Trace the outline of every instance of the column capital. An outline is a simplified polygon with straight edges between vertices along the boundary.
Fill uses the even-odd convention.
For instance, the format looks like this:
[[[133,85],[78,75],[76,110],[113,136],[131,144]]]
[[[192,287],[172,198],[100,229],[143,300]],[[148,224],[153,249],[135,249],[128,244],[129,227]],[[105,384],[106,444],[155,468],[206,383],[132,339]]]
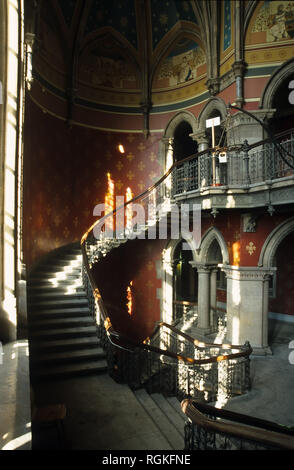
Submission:
[[[205,130],[201,129],[200,130],[190,134],[189,135],[192,139],[193,141],[197,141],[198,145],[203,144],[207,144],[208,146],[208,138],[206,134]]]
[[[244,60],[238,60],[233,63],[232,67],[234,74],[235,78],[239,77],[243,77],[247,65]]]
[[[169,137],[165,136],[161,138],[161,142],[165,144],[165,145],[171,143],[173,143],[174,137]]]
[[[227,279],[250,281],[266,281],[270,280],[270,278],[275,272],[278,269],[274,267],[269,268],[249,267],[245,267],[233,266],[223,266],[221,270],[225,272]]]
[[[217,271],[217,268],[215,264],[204,263],[200,263],[195,261],[189,261],[189,263],[192,267],[197,269],[198,272],[209,273],[210,273],[211,270],[216,269]]]

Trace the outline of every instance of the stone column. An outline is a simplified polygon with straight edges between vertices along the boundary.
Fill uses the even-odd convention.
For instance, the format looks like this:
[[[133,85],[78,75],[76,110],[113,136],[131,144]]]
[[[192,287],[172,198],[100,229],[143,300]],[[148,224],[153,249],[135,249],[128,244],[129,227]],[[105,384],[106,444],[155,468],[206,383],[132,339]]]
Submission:
[[[198,320],[197,329],[203,334],[210,332],[210,266],[204,265],[199,265],[193,261],[189,263],[197,269],[198,275]]]
[[[216,268],[212,268],[210,272],[210,325],[214,327],[213,322],[215,314],[215,310],[217,305],[217,275],[218,269]]]
[[[238,107],[242,107],[243,103],[244,103],[243,88],[243,79],[244,73],[246,68],[245,63],[243,60],[239,60],[234,63],[232,67],[235,76],[236,86],[236,97],[235,102]]]
[[[204,331],[202,333],[208,332],[210,328],[210,268],[204,265],[197,268],[198,274],[198,328]]]
[[[268,288],[270,276],[274,273],[275,268],[242,267],[234,266],[224,266],[223,269],[227,277],[227,330],[226,339],[229,343],[238,344],[244,344],[248,339],[253,349],[255,354],[272,354],[268,345]]]

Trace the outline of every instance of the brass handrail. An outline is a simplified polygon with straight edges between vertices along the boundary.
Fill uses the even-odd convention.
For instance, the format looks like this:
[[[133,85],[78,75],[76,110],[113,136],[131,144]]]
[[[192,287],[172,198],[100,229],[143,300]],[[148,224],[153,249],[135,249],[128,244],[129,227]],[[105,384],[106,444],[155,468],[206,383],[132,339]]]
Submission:
[[[210,432],[221,433],[236,438],[249,440],[264,445],[277,447],[283,449],[294,450],[294,427],[290,428],[265,420],[227,410],[215,408],[213,406],[198,402],[192,399],[184,399],[181,403],[181,407],[184,414],[191,420],[192,424],[203,428]],[[209,418],[205,414],[219,418],[216,420]],[[232,421],[231,423],[226,421]]]

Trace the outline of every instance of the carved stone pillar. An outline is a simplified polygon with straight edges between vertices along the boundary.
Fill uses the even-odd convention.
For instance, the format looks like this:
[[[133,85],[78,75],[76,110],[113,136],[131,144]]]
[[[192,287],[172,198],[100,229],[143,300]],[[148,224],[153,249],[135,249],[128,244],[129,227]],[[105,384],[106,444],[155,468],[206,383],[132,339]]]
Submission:
[[[203,334],[211,332],[210,325],[210,271],[211,267],[207,265],[200,265],[194,262],[189,262],[193,267],[197,269],[198,275],[198,320],[197,329]]]
[[[212,268],[210,272],[210,325],[213,326],[213,321],[217,304],[217,275],[218,269],[216,268]]]
[[[266,133],[262,125],[253,118],[246,114],[238,110],[235,114],[231,115],[227,128],[227,137],[229,145],[242,145],[245,139],[248,141],[249,145],[262,140],[267,137]],[[265,122],[273,116],[275,111],[274,109],[264,109],[260,110],[255,110],[249,111],[260,120]]]
[[[256,354],[272,354],[268,344],[268,299],[269,281],[270,277],[274,272],[275,268],[242,267],[234,266],[224,266],[223,269],[227,277],[227,330],[226,339],[229,343],[238,344],[243,344],[248,340]]]
[[[243,60],[239,60],[234,63],[232,67],[234,73],[236,85],[236,96],[235,101],[237,106],[241,108],[244,103],[243,88],[243,78],[246,67],[246,65],[244,61]]]

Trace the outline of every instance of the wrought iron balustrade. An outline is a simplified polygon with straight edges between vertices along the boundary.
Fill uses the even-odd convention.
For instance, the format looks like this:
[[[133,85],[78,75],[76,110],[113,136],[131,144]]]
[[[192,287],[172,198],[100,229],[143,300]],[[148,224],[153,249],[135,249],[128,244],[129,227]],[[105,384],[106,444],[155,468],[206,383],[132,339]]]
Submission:
[[[173,324],[175,325],[181,322],[181,324],[187,324],[191,322],[193,322],[195,326],[197,323],[198,318],[197,307],[197,302],[184,301],[180,300],[174,300],[173,305]]]
[[[212,150],[207,150],[198,154],[194,158],[190,157],[184,160],[181,165],[174,168],[172,178],[172,194],[177,195],[191,191],[196,191],[206,188],[224,186],[241,186],[260,183],[270,180],[280,179],[289,176],[293,176],[293,169],[285,162],[290,161],[294,165],[294,159],[289,155],[294,155],[294,133],[290,131],[281,134],[277,138],[275,143],[269,141],[269,139],[252,145],[243,145],[236,149],[231,149],[226,152],[225,161],[221,158],[221,154],[217,149],[214,156]],[[213,158],[215,158],[215,175],[213,171]],[[286,156],[286,160],[281,157]]]
[[[184,399],[181,404],[182,410],[188,418],[185,425],[185,450],[294,450],[294,429],[261,419],[223,409],[219,409],[213,406],[198,402],[192,399]]]
[[[151,343],[133,342],[112,329],[111,321],[100,294],[97,282],[93,275],[92,267],[113,248],[137,236],[145,238],[146,231],[157,230],[158,224],[170,214],[173,195],[183,192],[189,192],[201,187],[208,187],[213,184],[220,185],[243,185],[292,175],[293,171],[285,162],[268,138],[267,140],[228,151],[226,163],[221,163],[216,154],[216,172],[213,171],[211,155],[212,149],[205,150],[176,163],[153,185],[137,196],[118,207],[94,223],[82,237],[81,244],[85,272],[84,279],[86,283],[93,315],[100,317],[98,329],[105,347],[109,347],[109,358],[110,368],[117,376],[129,377],[128,381],[138,384],[142,383],[142,377],[151,377],[155,380],[153,370],[157,368],[157,378],[167,377],[175,391],[191,396],[216,397],[222,387],[225,394],[244,393],[249,387],[249,365],[250,345],[231,347],[225,350],[219,345],[207,346],[203,349],[195,348],[195,340],[184,338],[183,333],[169,332],[169,339],[164,340],[170,345],[168,349],[162,349],[162,337],[160,347]],[[288,132],[278,136],[282,149],[293,155],[293,133]],[[143,218],[139,218],[135,227],[127,216],[134,203],[142,207]],[[218,310],[213,313],[212,325],[217,325],[220,321],[225,328],[225,318]],[[190,350],[192,344],[194,345],[193,355]],[[99,315],[95,308],[99,303]],[[108,325],[105,331],[104,322]],[[152,341],[157,341],[153,336]]]
[[[111,324],[107,318],[105,326],[101,322],[98,329],[103,346],[107,352],[109,371],[111,376],[119,382],[126,383],[134,389],[144,386],[151,394],[157,392],[175,396],[181,399],[185,397],[191,397],[208,402],[217,400],[221,402],[234,395],[246,393],[250,388],[250,356],[252,349],[248,343],[242,346],[203,343],[198,341],[171,325],[161,322],[157,326],[152,336],[139,344],[111,330]]]

